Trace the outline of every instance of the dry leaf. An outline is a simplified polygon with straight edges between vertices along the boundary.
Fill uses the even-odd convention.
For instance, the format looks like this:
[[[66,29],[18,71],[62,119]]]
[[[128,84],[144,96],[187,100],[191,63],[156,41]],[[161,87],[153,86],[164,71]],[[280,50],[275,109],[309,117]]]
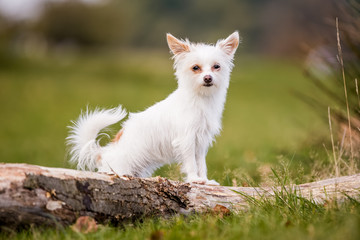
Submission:
[[[88,216],[82,216],[77,219],[76,223],[71,226],[71,229],[74,231],[83,233],[87,234],[86,233],[96,232],[98,228],[98,226],[96,222],[92,217]]]
[[[218,204],[213,208],[213,212],[217,214],[222,218],[225,216],[231,215],[230,214],[230,210],[224,206]]]
[[[162,240],[164,237],[164,232],[160,230],[159,230],[152,232],[150,236],[150,240]]]

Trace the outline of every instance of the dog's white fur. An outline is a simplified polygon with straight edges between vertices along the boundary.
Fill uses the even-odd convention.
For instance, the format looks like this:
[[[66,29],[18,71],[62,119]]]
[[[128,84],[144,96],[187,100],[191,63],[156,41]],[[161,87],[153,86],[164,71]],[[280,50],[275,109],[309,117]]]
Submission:
[[[187,40],[180,40],[167,33],[167,41],[170,49],[173,54],[175,74],[178,81],[178,88],[165,99],[148,108],[142,112],[129,114],[129,119],[122,124],[122,131],[119,139],[101,148],[97,140],[100,130],[120,121],[127,115],[121,106],[107,110],[87,111],[81,115],[71,128],[70,136],[66,139],[71,146],[70,152],[72,156],[70,161],[77,164],[78,169],[97,170],[103,172],[115,172],[118,176],[127,175],[142,177],[149,177],[158,167],[175,161],[182,164],[182,172],[186,174],[186,182],[200,182],[208,184],[218,184],[213,180],[208,180],[206,162],[205,158],[209,147],[220,132],[222,115],[228,87],[234,54],[239,44],[239,35],[237,31],[224,40],[219,40],[216,45],[198,44],[191,43]],[[205,78],[211,78],[211,83],[206,83]]]

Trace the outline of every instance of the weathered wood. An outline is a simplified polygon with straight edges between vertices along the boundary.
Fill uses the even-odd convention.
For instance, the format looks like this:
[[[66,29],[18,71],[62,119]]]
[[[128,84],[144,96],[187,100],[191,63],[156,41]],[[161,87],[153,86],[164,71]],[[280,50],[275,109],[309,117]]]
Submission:
[[[248,199],[238,192],[254,197],[267,196],[271,197],[277,189],[272,188],[232,187],[191,184],[173,181],[161,177],[149,178],[119,177],[98,173],[58,168],[52,168],[23,164],[0,164],[0,225],[14,228],[29,225],[47,225],[51,226],[72,224],[79,216],[90,216],[100,223],[117,223],[127,220],[133,220],[149,216],[170,216],[174,214],[186,214],[196,212],[200,213],[208,211],[217,205],[221,205],[229,209],[238,210],[249,207]],[[294,186],[298,194],[307,199],[313,199],[319,203],[332,199],[343,200],[348,196],[356,198],[359,196],[360,184],[360,174],[336,178]]]

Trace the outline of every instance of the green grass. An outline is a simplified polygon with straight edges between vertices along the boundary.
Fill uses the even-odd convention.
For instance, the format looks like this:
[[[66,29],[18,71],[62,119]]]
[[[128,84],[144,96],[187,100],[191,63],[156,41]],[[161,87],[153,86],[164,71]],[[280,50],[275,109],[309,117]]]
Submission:
[[[65,140],[70,122],[78,117],[80,110],[88,106],[112,107],[121,104],[130,111],[140,111],[158,101],[163,99],[177,87],[173,74],[172,63],[167,52],[160,53],[155,52],[125,52],[121,54],[105,55],[77,55],[54,56],[44,59],[27,59],[10,64],[0,69],[0,110],[2,115],[0,122],[2,127],[0,131],[0,159],[5,162],[23,162],[58,167],[68,167],[65,151]],[[256,169],[264,163],[276,164],[278,154],[284,154],[288,157],[302,155],[301,150],[304,144],[314,138],[310,133],[315,130],[322,136],[322,121],[304,104],[291,94],[290,90],[298,90],[307,91],[311,90],[300,69],[290,62],[242,56],[236,59],[223,120],[223,132],[208,155],[209,174],[220,182],[226,169],[243,169],[256,178]]]
[[[65,142],[70,121],[77,118],[81,110],[89,106],[112,107],[121,104],[130,111],[140,111],[158,101],[162,100],[176,88],[170,57],[165,49],[162,53],[151,51],[144,52],[128,51],[113,54],[61,55],[52,55],[45,59],[23,59],[0,65],[0,159],[4,162],[15,162],[36,164],[57,167],[70,167],[67,161]],[[286,175],[294,182],[302,182],[312,178],[311,171],[315,163],[329,160],[323,148],[314,143],[328,142],[327,125],[308,107],[291,93],[294,90],[310,94],[317,94],[301,72],[300,64],[296,62],[239,55],[236,60],[223,119],[223,132],[209,152],[207,157],[209,177],[215,179],[225,185],[231,185],[235,178],[240,185],[249,180],[261,184],[272,175],[270,168],[287,167]],[[119,228],[101,226],[98,232],[86,235],[74,232],[69,228],[57,230],[45,229],[33,229],[18,233],[10,233],[11,237],[18,239],[104,239],[112,238],[131,239],[151,239],[151,235],[156,231],[166,239],[341,239],[359,239],[360,209],[358,202],[327,206],[317,205],[311,202],[299,201],[289,195],[286,204],[277,201],[271,202],[259,202],[253,205],[248,212],[234,213],[224,218],[208,214],[200,216],[181,217],[177,216],[168,220],[156,219],[146,219],[141,223],[127,224]],[[159,169],[156,174],[178,178],[176,166]]]

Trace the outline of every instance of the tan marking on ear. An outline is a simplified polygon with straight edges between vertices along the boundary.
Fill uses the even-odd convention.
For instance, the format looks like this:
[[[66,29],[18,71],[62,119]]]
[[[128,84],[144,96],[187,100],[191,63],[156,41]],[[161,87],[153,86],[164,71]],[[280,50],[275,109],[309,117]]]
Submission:
[[[116,135],[112,141],[113,142],[118,142],[123,134],[124,130],[122,128]]]
[[[223,40],[220,43],[219,41],[219,46],[226,54],[230,55],[234,54],[238,46],[240,41],[239,40],[239,36],[238,32],[234,32],[234,33],[230,35],[227,39]]]
[[[187,43],[180,40],[176,38],[172,35],[168,33],[167,36],[167,42],[170,49],[174,55],[177,55],[183,52],[189,52],[190,50],[189,46]]]
[[[238,47],[239,43],[240,42],[236,39],[232,39],[232,41],[224,43],[225,44],[221,44],[221,46],[228,55],[231,55],[233,53],[234,49],[236,49]]]

